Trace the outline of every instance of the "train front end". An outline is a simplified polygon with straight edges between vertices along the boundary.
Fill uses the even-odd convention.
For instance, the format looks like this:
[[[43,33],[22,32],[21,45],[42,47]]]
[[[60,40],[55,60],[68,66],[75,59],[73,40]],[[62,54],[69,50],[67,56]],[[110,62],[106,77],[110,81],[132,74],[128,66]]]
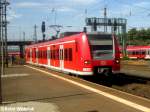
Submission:
[[[105,74],[107,75],[121,71],[120,70],[120,61],[119,46],[117,40],[114,35],[110,34],[102,34],[94,33],[96,34],[92,33],[94,34],[87,34],[87,36],[90,48],[91,56],[92,60],[91,61],[93,72],[95,74]]]

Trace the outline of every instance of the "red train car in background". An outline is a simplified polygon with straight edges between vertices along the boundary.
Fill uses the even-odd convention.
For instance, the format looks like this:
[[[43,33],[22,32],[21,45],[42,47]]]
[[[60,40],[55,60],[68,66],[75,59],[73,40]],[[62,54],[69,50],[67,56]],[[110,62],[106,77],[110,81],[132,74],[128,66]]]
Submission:
[[[79,33],[66,33],[58,39],[46,42],[34,44],[32,45],[26,46],[25,50],[26,52],[26,63],[33,64],[41,66],[44,66],[48,68],[60,71],[78,75],[93,75],[99,73],[105,73],[110,74],[115,72],[119,72],[120,68],[120,59],[119,48],[118,43],[115,36],[111,34],[107,34],[95,32],[91,33],[77,32]]]
[[[127,53],[129,58],[134,59],[150,59],[150,46],[128,46],[127,49]]]
[[[133,59],[150,59],[150,46],[127,46],[127,54],[128,58]],[[120,57],[122,57],[122,53],[120,53]],[[120,50],[121,52],[121,47]]]
[[[15,57],[20,57],[20,52],[8,52],[8,56],[10,57],[14,56]]]

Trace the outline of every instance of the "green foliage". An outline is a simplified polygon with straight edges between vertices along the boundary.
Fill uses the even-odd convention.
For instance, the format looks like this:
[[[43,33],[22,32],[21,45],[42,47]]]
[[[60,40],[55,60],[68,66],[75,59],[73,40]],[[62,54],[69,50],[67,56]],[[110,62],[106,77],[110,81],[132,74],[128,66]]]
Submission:
[[[132,28],[134,29],[129,30],[127,36],[128,36],[127,39],[127,44],[132,45],[150,45],[150,28],[146,29],[142,28],[144,29],[138,30],[136,28]]]
[[[122,58],[124,59],[122,60],[128,60],[130,59],[126,56]]]

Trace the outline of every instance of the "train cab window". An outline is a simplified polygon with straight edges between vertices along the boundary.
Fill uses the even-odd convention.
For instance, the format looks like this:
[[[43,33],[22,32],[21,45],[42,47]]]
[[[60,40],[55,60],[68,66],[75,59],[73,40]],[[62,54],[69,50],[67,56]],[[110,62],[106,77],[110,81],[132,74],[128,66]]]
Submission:
[[[113,42],[112,35],[108,34],[88,34],[87,37],[88,35],[88,39],[90,46],[91,54],[93,58],[94,59],[98,60],[99,59],[107,59],[105,60],[109,59],[108,60],[113,58]]]

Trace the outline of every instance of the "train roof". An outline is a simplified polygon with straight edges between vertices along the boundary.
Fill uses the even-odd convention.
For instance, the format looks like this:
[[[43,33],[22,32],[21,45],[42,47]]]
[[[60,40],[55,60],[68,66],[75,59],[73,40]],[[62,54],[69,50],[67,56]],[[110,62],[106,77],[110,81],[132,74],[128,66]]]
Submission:
[[[75,38],[75,36],[80,35],[81,35],[85,32],[78,32],[78,33],[66,36],[64,38],[58,38],[54,40],[50,40],[45,42],[35,43],[27,46],[29,47],[33,47],[46,45],[58,42],[59,42],[63,41],[61,40],[64,39],[68,41],[71,40]],[[71,38],[70,39],[70,37],[71,37]],[[76,38],[77,38],[77,37],[76,36]]]
[[[143,49],[145,49],[150,48],[150,46],[127,46],[127,49],[130,50]]]
[[[33,47],[46,45],[58,42],[62,41],[62,39],[64,39],[68,41],[75,38],[76,38],[80,37],[76,35],[81,35],[86,32],[65,32],[60,34],[60,38],[58,38],[54,40],[50,40],[45,42],[35,43],[31,45],[28,45],[28,47]],[[113,35],[109,33],[98,32],[88,32],[85,34],[90,35]]]

